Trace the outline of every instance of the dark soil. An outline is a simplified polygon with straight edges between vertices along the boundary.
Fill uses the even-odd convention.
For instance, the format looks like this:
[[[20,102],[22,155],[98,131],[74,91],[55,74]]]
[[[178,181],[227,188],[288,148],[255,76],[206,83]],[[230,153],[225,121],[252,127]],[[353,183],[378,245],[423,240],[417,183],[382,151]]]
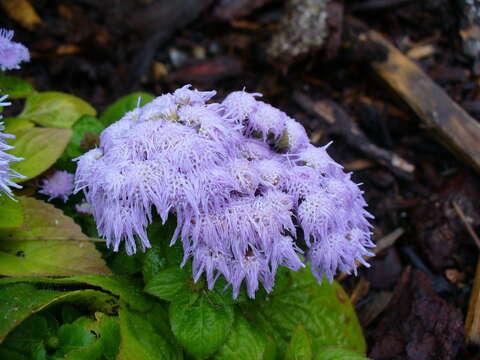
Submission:
[[[457,1],[439,0],[410,1],[406,0],[332,0],[330,4],[329,35],[325,46],[295,59],[270,59],[266,50],[270,38],[277,29],[285,10],[283,1],[271,0],[156,0],[37,0],[32,2],[44,23],[32,31],[26,30],[0,12],[0,24],[17,32],[15,38],[31,49],[32,61],[14,74],[27,78],[40,90],[65,91],[84,98],[101,111],[120,96],[140,89],[160,95],[189,82],[199,89],[217,89],[219,99],[231,91],[245,88],[249,91],[262,93],[267,100],[304,124],[318,145],[334,141],[330,149],[332,156],[355,173],[354,179],[362,184],[371,211],[375,216],[375,236],[377,240],[400,228],[405,231],[392,246],[379,253],[368,270],[361,268],[358,277],[347,277],[341,281],[350,293],[363,289],[354,299],[369,345],[369,356],[375,359],[479,359],[477,347],[466,344],[463,330],[478,257],[478,249],[452,205],[456,202],[474,228],[480,226],[480,184],[478,175],[432,138],[428,130],[421,127],[415,115],[371,70],[366,62],[383,55],[374,51],[367,54],[346,54],[341,45],[344,18],[353,16],[381,32],[405,54],[415,48],[429,45],[434,50],[413,60],[459,104],[474,117],[480,117],[480,63],[464,54],[460,32],[466,22]],[[414,176],[407,180],[347,144],[344,136],[326,122],[305,111],[293,97],[298,91],[316,100],[332,100],[353,119],[371,142],[400,156],[415,166]]]

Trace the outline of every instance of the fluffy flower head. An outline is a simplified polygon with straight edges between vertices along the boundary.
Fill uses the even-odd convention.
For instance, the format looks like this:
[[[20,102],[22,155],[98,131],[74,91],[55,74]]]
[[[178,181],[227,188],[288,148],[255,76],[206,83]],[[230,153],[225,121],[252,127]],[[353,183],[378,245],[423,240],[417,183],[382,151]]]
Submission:
[[[48,202],[49,201],[55,198],[59,198],[66,202],[69,196],[73,193],[74,185],[74,175],[69,173],[66,171],[57,171],[52,175],[42,181],[41,188],[38,192],[45,195],[49,196]]]
[[[282,266],[296,271],[310,261],[314,275],[320,280],[325,275],[331,281],[337,271],[354,272],[356,262],[371,254],[366,248],[372,247],[365,201],[359,188],[326,151],[326,147],[318,148],[310,144],[304,128],[280,110],[256,99],[260,94],[241,91],[230,93],[221,104],[211,102],[215,91],[198,91],[187,85],[170,94],[164,94],[145,106],[135,110],[103,131],[98,149],[91,150],[79,158],[75,182],[76,191],[83,190],[97,224],[99,233],[116,252],[123,244],[128,254],[151,247],[146,230],[157,212],[164,223],[170,215],[175,216],[178,224],[170,244],[180,241],[184,252],[183,265],[191,259],[194,282],[205,274],[209,290],[213,288],[218,278],[222,276],[231,286],[235,298],[244,284],[249,297],[253,297],[261,285],[267,292],[273,289],[277,269]]]

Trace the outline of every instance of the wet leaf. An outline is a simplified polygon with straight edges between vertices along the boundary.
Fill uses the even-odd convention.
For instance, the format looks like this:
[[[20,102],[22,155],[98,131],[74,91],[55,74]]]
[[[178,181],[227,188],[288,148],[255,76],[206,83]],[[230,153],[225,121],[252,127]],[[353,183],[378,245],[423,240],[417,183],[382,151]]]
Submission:
[[[277,292],[272,296],[260,301],[245,303],[243,307],[246,317],[260,329],[275,339],[279,350],[284,355],[292,336],[299,325],[303,325],[311,336],[313,352],[323,347],[332,346],[353,350],[359,354],[365,354],[366,346],[361,327],[356,316],[354,309],[347,295],[339,284],[335,282],[331,284],[324,280],[320,286],[311,274],[309,267],[296,272],[290,272],[290,285],[281,291]]]
[[[267,340],[266,336],[250,325],[240,313],[236,313],[233,326],[227,339],[214,356],[213,359],[218,360],[227,360],[236,358],[241,359],[262,360],[268,358],[266,355],[267,350]]]
[[[24,109],[19,117],[25,118],[45,127],[60,128],[68,129],[83,115],[96,115],[96,111],[93,107],[83,100],[75,96],[59,92],[41,92],[27,97]]]
[[[192,293],[187,296],[176,297],[170,304],[169,309],[169,315],[172,331],[179,343],[184,346],[187,351],[198,359],[203,359],[211,355],[221,347],[228,337],[233,324],[234,316],[233,306],[224,304],[214,297],[214,292],[207,293],[203,292],[202,294]]]
[[[128,360],[132,359],[153,360],[167,360],[182,359],[182,349],[172,340],[168,327],[168,318],[163,312],[160,305],[156,304],[154,309],[147,313],[140,313],[128,308],[127,306],[122,306],[119,312],[121,340],[119,352],[116,360]]]
[[[178,266],[174,266],[161,271],[151,278],[145,287],[145,292],[164,300],[171,301],[181,294],[183,295],[189,291],[188,284],[192,277],[191,272],[186,271]]]

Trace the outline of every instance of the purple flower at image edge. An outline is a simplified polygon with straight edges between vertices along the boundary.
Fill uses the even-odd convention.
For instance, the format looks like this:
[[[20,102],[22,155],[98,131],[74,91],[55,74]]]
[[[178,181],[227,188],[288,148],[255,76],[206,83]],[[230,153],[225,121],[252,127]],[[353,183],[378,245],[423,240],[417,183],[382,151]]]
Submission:
[[[0,29],[0,70],[4,71],[7,70],[18,69],[20,68],[19,64],[22,62],[28,62],[30,59],[30,55],[28,49],[23,45],[12,40],[14,34],[13,30]]]
[[[11,180],[11,179],[16,178],[20,179],[25,177],[14,170],[10,168],[10,162],[17,162],[23,160],[23,159],[12,155],[5,152],[14,148],[6,142],[7,140],[15,138],[15,135],[7,134],[3,132],[5,128],[2,121],[0,122],[0,196],[2,192],[14,200],[11,188],[16,188],[18,189],[22,187]],[[0,107],[9,106],[10,102],[5,101],[9,95],[4,95],[0,97]],[[0,114],[0,120],[3,118]]]

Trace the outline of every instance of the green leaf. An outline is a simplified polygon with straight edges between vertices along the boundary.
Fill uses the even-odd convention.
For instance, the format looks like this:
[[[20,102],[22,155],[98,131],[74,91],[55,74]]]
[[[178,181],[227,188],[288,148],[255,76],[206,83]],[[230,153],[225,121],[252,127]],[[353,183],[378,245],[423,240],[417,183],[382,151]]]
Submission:
[[[147,311],[152,307],[153,303],[152,299],[142,293],[141,284],[136,279],[125,276],[112,275],[108,276],[92,275],[83,275],[64,280],[68,281],[72,280],[78,283],[84,283],[102,288],[103,289],[119,296],[124,301],[130,305],[135,310],[142,311]]]
[[[130,309],[126,306],[122,306],[119,311],[121,340],[119,352],[116,360],[129,360],[133,359],[152,360],[164,360],[183,359],[182,350],[174,341],[168,329],[168,318],[164,315],[160,305],[156,304],[154,309],[146,313],[140,313]]]
[[[89,115],[84,115],[78,119],[72,127],[73,134],[67,147],[60,160],[63,166],[62,167],[74,173],[76,166],[72,159],[80,156],[84,153],[97,145],[99,140],[98,135],[103,131],[104,127],[100,121],[94,117]]]
[[[96,111],[93,107],[83,100],[75,96],[59,92],[40,92],[27,97],[24,109],[19,117],[25,118],[45,127],[61,128],[68,129],[83,115],[96,115]]]
[[[22,323],[4,340],[2,345],[13,350],[15,350],[26,355],[32,355],[37,348],[37,346],[47,339],[52,334],[49,328],[47,320],[41,315],[36,314],[26,319],[23,323]]]
[[[104,357],[108,360],[115,360],[119,350],[120,338],[120,329],[119,324],[118,317],[112,317],[106,316],[102,314],[100,321],[100,341],[102,345],[103,353]]]
[[[4,194],[0,196],[0,228],[11,227],[19,227],[23,224],[24,218],[22,204],[18,201],[13,200]]]
[[[33,93],[34,89],[32,85],[26,81],[22,79],[17,77],[5,76],[0,76],[0,94],[8,94],[10,98],[15,99],[19,98],[23,98]]]
[[[110,271],[96,248],[81,231],[80,227],[70,218],[64,215],[62,211],[43,201],[28,197],[19,197],[18,199],[24,208],[24,222],[21,227],[12,229],[0,229],[0,238],[4,239],[0,243],[0,274],[8,276],[62,276],[86,274],[110,274]]]
[[[0,344],[0,359],[17,360],[31,360],[22,354],[16,351],[3,347]]]
[[[125,251],[116,252],[108,248],[103,254],[106,261],[109,267],[115,274],[122,275],[133,275],[140,272],[142,269],[142,263],[141,259],[144,257],[145,253],[138,252],[132,255],[128,255]]]
[[[66,147],[72,134],[71,129],[39,128],[24,128],[11,133],[17,137],[9,141],[10,145],[15,147],[8,152],[13,155],[25,159],[21,161],[12,163],[11,168],[26,177],[15,181],[22,182],[32,178],[42,173],[55,163],[62,154]]]
[[[58,332],[59,344],[60,349],[55,353],[55,356],[62,356],[80,348],[92,344],[95,340],[95,336],[89,331],[83,327],[79,325],[75,324],[65,324],[60,327]]]
[[[0,313],[2,317],[0,324],[0,344],[7,334],[11,331],[29,316],[51,305],[62,302],[75,303],[78,307],[82,304],[88,308],[95,310],[101,310],[107,312],[112,312],[116,299],[105,293],[93,290],[82,290],[67,292],[38,289],[29,284],[9,284],[0,286]]]
[[[183,248],[179,242],[170,247],[170,242],[175,231],[176,225],[176,219],[171,215],[165,224],[161,224],[161,221],[156,221],[148,227],[148,237],[153,247],[147,250],[144,257],[142,270],[145,283],[147,283],[161,271],[169,267],[177,266],[178,268],[181,263],[183,258]]]
[[[2,119],[4,123],[5,128],[4,132],[7,133],[11,133],[22,129],[26,129],[35,127],[35,124],[27,119],[25,119],[17,117],[7,117]]]
[[[285,351],[292,336],[298,325],[303,325],[310,335],[312,340],[312,347],[313,351],[322,347],[333,346],[349,349],[361,354],[365,354],[366,346],[361,327],[356,316],[354,309],[342,287],[336,282],[330,284],[325,280],[320,286],[311,273],[309,267],[296,272],[290,272],[290,286],[261,301],[241,303],[246,317],[258,327],[274,338],[281,353],[281,357],[285,356]]]
[[[250,325],[240,313],[235,313],[235,320],[233,326],[227,339],[214,356],[213,359],[218,360],[241,359],[258,360],[262,360],[266,358],[267,346],[267,340],[265,335]]]
[[[140,98],[139,106],[142,106],[154,99],[154,96],[150,94],[142,92],[137,92],[125,96],[119,99],[114,103],[108,107],[105,111],[100,117],[100,120],[106,127],[122,118],[127,112],[132,110],[136,108],[138,104],[138,99]]]
[[[34,278],[30,277],[18,278],[8,278],[0,279],[0,285],[10,283],[26,282],[40,284],[52,284],[73,285],[77,284],[83,288],[88,285],[98,288],[118,296],[127,303],[134,309],[143,312],[148,311],[153,305],[152,299],[143,293],[140,282],[134,278],[126,276],[112,275],[105,276],[101,275],[82,275],[63,278]]]
[[[75,307],[69,304],[62,305],[61,312],[63,323],[72,323],[78,318],[82,316],[82,313]]]
[[[356,352],[350,350],[339,348],[323,348],[316,354],[315,360],[337,360],[341,359],[342,360],[369,360],[365,357],[360,355]]]
[[[154,278],[155,278],[160,271],[165,270],[168,266],[168,261],[165,255],[163,248],[157,245],[153,245],[152,248],[148,249],[145,254],[143,261],[142,270],[144,280],[147,284]]]
[[[233,324],[234,316],[233,306],[226,305],[219,301],[214,292],[200,294],[192,293],[188,296],[178,297],[170,303],[169,310],[169,315],[172,331],[177,339],[185,348],[188,352],[197,358],[202,359],[208,357],[218,350],[228,337]]]
[[[103,348],[100,339],[91,344],[69,351],[64,357],[65,359],[72,360],[98,360],[102,359]]]
[[[293,334],[289,345],[288,346],[285,358],[285,360],[312,360],[312,346],[310,337],[307,331],[303,325],[298,325]]]
[[[189,291],[188,284],[192,277],[191,272],[186,271],[178,266],[174,266],[161,271],[147,283],[144,290],[148,293],[164,300],[171,301],[175,299],[179,294],[183,295]]]

